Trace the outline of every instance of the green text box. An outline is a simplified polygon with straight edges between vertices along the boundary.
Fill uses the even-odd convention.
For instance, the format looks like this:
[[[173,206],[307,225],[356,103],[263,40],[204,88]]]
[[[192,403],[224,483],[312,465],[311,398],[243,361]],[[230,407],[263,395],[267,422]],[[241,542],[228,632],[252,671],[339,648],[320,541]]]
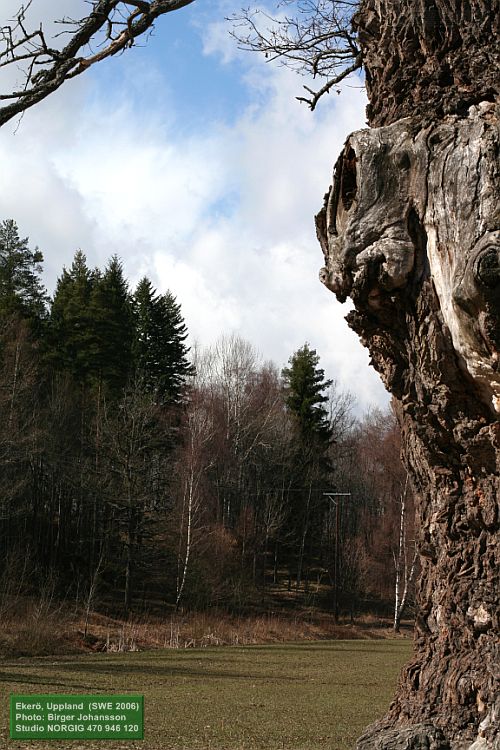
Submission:
[[[65,740],[72,739],[144,739],[144,697],[140,695],[92,695],[42,694],[23,695],[14,694],[10,695],[10,738],[15,739]]]

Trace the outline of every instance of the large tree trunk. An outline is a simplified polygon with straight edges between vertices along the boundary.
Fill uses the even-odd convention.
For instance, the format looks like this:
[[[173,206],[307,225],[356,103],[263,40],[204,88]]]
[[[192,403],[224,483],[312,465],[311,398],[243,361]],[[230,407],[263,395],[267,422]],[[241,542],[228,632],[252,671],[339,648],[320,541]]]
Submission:
[[[498,646],[500,473],[500,201],[499,168],[500,140],[498,93],[498,10],[490,0],[365,0],[356,19],[364,52],[371,124],[378,126],[351,134],[335,167],[334,184],[317,219],[318,234],[326,260],[320,278],[343,301],[350,295],[356,307],[346,319],[370,351],[372,362],[397,400],[405,458],[417,499],[418,546],[421,559],[415,653],[412,663],[406,667],[388,716],[369,729],[357,746],[363,749],[459,750],[500,747],[500,707]]]

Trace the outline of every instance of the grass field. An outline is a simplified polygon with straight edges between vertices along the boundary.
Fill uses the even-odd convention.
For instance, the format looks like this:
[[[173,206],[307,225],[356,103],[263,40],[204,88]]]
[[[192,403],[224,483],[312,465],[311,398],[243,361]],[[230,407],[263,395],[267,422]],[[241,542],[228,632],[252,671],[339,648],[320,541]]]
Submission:
[[[410,654],[411,642],[398,640],[364,641],[357,640],[259,646],[156,651],[57,658],[23,659],[0,662],[0,682],[2,686],[0,747],[14,750],[29,748],[65,750],[275,750],[349,750],[366,725],[381,715],[388,706],[395,687],[399,670]],[[21,741],[8,739],[8,694],[13,693],[139,693],[145,695],[145,739],[141,741]]]

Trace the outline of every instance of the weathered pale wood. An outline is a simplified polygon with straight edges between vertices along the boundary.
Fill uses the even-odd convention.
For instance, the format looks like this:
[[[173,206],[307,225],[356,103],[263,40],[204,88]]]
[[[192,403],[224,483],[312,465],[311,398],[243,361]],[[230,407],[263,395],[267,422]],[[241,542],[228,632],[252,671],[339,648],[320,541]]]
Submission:
[[[423,282],[432,280],[443,322],[463,372],[470,377],[471,389],[476,388],[495,414],[500,413],[499,326],[500,298],[500,185],[498,180],[500,139],[499,111],[493,104],[485,103],[471,108],[468,118],[450,116],[438,124],[421,129],[409,118],[385,127],[358,131],[350,136],[335,169],[334,186],[318,219],[318,231],[326,262],[320,278],[343,302],[348,295],[375,320],[393,321],[399,290],[418,292]],[[377,342],[370,342],[371,350],[388,388],[399,396],[402,362],[378,352]]]

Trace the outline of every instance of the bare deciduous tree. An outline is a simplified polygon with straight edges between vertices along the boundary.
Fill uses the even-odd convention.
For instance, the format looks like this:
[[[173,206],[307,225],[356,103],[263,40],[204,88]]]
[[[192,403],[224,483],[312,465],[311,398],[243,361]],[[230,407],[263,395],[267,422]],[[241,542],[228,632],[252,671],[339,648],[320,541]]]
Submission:
[[[337,86],[352,73],[361,68],[362,58],[356,35],[351,25],[351,20],[360,3],[356,0],[280,0],[276,5],[276,14],[272,16],[261,9],[244,9],[230,19],[233,23],[233,36],[238,42],[240,49],[260,52],[270,61],[276,61],[306,76],[321,81],[321,85],[314,89],[308,85],[304,85],[305,95],[296,99],[306,103],[314,110],[320,98]],[[287,14],[286,9],[292,7],[292,14]]]
[[[77,76],[98,62],[117,54],[133,46],[137,38],[151,32],[157,19],[161,16],[191,4],[194,0],[90,0],[90,9],[83,17],[75,19],[66,17],[54,21],[62,27],[60,33],[54,34],[47,31],[43,23],[32,19],[34,0],[27,0],[19,9],[14,18],[0,26],[0,68],[21,71],[22,82],[11,89],[0,93],[0,126],[44,99],[68,80]]]

